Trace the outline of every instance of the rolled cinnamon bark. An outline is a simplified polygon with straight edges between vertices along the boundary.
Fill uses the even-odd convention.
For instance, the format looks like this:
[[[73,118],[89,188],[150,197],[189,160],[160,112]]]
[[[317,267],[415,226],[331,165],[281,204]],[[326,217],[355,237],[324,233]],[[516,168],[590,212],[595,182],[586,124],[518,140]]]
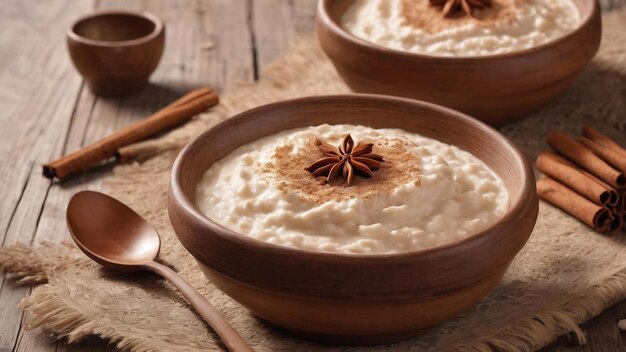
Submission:
[[[183,106],[192,102],[199,99],[206,99],[207,96],[211,96],[213,100],[213,98],[217,98],[217,94],[212,90],[206,87],[202,87],[194,90],[186,94],[177,100],[168,105],[160,110],[161,111],[169,110],[175,108]]]
[[[609,188],[605,187],[586,175],[574,165],[565,159],[551,152],[544,152],[537,157],[536,165],[537,169],[546,175],[565,185],[596,204],[605,206],[614,205],[617,201],[617,192]]]
[[[626,158],[626,149],[604,134],[590,127],[584,126],[582,130],[584,136],[592,140],[596,143],[617,153],[622,155],[622,157]]]
[[[606,208],[593,203],[575,192],[554,180],[548,177],[544,177],[537,182],[537,191],[540,198],[560,208],[595,230],[601,232],[607,231],[612,219],[610,211]]]
[[[619,192],[609,185],[592,174],[585,170],[579,169],[580,172],[586,176],[591,180],[592,180],[606,189],[610,192],[610,196],[609,200],[606,205],[609,207],[613,207],[617,205],[619,201]],[[576,166],[572,164],[575,168]]]
[[[191,92],[147,118],[122,129],[95,143],[48,163],[43,165],[43,173],[45,177],[62,179],[102,161],[115,156],[118,149],[124,146],[141,141],[158,133],[186,122],[195,115],[204,111],[209,108],[218,104],[219,99],[216,93],[207,88],[201,88]]]
[[[602,159],[614,167],[614,168],[623,173],[626,173],[626,155],[623,155],[615,150],[601,145],[590,139],[586,137],[581,137],[577,139],[584,145],[593,151],[597,155]]]
[[[615,169],[600,158],[590,149],[563,132],[557,131],[551,133],[547,139],[548,144],[553,148],[613,187],[617,189],[624,189],[626,186],[626,176],[621,172]]]

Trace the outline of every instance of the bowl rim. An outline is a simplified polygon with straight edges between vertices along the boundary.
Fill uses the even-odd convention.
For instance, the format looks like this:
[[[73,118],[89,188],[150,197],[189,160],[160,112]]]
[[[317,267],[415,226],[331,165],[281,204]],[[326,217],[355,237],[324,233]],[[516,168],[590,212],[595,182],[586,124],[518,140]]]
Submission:
[[[94,46],[111,48],[114,47],[128,47],[146,43],[158,37],[164,30],[165,24],[158,16],[146,11],[139,12],[124,10],[100,10],[84,15],[76,19],[68,28],[66,33],[68,38],[80,43]],[[153,30],[147,35],[134,39],[118,41],[108,41],[92,39],[82,36],[75,31],[76,26],[82,22],[99,17],[108,16],[111,15],[121,15],[144,19],[148,21],[154,25]]]
[[[410,52],[386,47],[358,37],[345,30],[331,18],[327,11],[327,8],[331,0],[319,0],[316,13],[318,22],[323,23],[325,27],[343,40],[372,51],[376,51],[389,55],[395,55],[407,59],[425,59],[446,62],[475,62],[502,59],[510,59],[522,57],[549,49],[554,46],[569,40],[584,30],[588,26],[599,11],[599,6],[597,0],[581,0],[591,2],[591,9],[586,17],[581,20],[579,25],[572,31],[562,36],[539,45],[524,49],[504,53],[474,56],[441,56]]]
[[[488,236],[495,230],[505,228],[508,224],[515,223],[518,214],[522,212],[532,198],[531,194],[534,190],[534,174],[528,161],[519,149],[507,138],[493,128],[482,122],[458,111],[428,102],[406,98],[374,94],[339,94],[333,95],[310,96],[280,101],[260,106],[240,112],[206,130],[196,137],[181,150],[173,163],[170,175],[168,202],[176,202],[190,220],[209,230],[216,236],[228,241],[234,241],[240,245],[280,254],[324,257],[329,259],[368,260],[400,260],[408,258],[442,252],[474,241],[479,241],[484,237]],[[440,246],[414,251],[382,254],[367,254],[322,252],[284,246],[270,243],[241,234],[217,223],[210,219],[197,208],[194,201],[190,200],[183,192],[181,182],[181,165],[190,151],[200,140],[205,139],[217,130],[241,120],[248,118],[263,110],[274,109],[286,104],[315,103],[343,100],[357,99],[376,100],[391,103],[412,104],[441,112],[449,117],[461,120],[489,135],[505,148],[506,152],[512,154],[515,163],[521,167],[522,172],[520,176],[522,184],[522,191],[514,204],[510,198],[509,207],[504,215],[496,222],[479,232],[458,241],[454,241]],[[170,206],[167,212],[171,212]]]

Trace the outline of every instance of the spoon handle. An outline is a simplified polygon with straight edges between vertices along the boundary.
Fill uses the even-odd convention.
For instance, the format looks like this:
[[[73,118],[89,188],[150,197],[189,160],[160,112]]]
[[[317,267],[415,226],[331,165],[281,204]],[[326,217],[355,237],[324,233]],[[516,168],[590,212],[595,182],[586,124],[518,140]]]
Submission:
[[[178,274],[167,266],[154,262],[152,262],[146,265],[146,268],[158,274],[168,280],[177,287],[187,300],[213,329],[219,336],[230,352],[254,352],[251,348],[220,314],[220,312]]]

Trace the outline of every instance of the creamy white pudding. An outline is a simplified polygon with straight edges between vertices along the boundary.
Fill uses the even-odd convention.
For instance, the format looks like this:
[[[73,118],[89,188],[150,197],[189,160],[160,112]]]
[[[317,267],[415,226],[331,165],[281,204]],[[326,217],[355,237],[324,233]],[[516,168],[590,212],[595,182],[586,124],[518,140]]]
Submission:
[[[408,52],[438,56],[480,56],[512,52],[537,46],[558,38],[575,30],[581,22],[579,12],[572,0],[493,0],[490,8],[474,11],[474,17],[460,15],[449,18],[443,18],[440,7],[431,6],[427,0],[356,0],[345,13],[341,20],[341,26],[350,33],[358,37],[385,47]]]
[[[280,245],[314,251],[362,254],[382,254],[414,251],[438,246],[463,239],[485,229],[499,220],[508,208],[508,193],[502,181],[477,157],[454,146],[399,129],[373,129],[368,127],[351,125],[321,125],[282,132],[242,146],[211,166],[197,186],[196,193],[196,204],[207,217],[227,228],[256,239]],[[340,177],[324,185],[304,168],[324,156],[315,141],[321,140],[338,146],[346,133],[350,133],[356,142],[373,143],[374,152],[383,156],[385,160],[371,178],[356,176],[349,187]]]

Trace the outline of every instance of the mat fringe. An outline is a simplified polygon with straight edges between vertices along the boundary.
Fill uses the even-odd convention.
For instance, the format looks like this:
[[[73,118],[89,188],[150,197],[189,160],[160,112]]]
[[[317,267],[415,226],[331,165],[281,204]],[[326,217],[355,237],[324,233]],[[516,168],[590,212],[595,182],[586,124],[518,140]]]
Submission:
[[[586,335],[579,325],[596,316],[612,305],[626,298],[626,269],[589,288],[578,294],[573,295],[553,304],[555,308],[542,310],[536,313],[532,317],[520,321],[515,325],[497,332],[492,336],[484,338],[482,342],[461,350],[471,352],[486,352],[503,350],[510,351],[533,351],[543,347],[554,341],[554,335],[561,335],[570,334],[578,344],[583,345],[587,342]]]
[[[154,347],[146,342],[145,336],[135,337],[129,336],[128,332],[120,332],[111,325],[102,323],[95,317],[89,317],[79,310],[74,308],[59,298],[65,296],[68,292],[60,292],[60,286],[52,285],[46,285],[37,289],[36,293],[21,301],[20,308],[33,313],[33,317],[24,328],[29,329],[41,327],[54,331],[57,339],[66,338],[69,343],[77,342],[87,336],[96,335],[122,351],[141,352],[155,351]]]
[[[18,285],[29,285],[31,286],[48,282],[47,272],[49,268],[53,266],[64,265],[75,257],[74,245],[69,242],[63,242],[59,244],[55,244],[50,242],[44,242],[37,248],[21,243],[9,246],[0,247],[0,270],[11,275],[11,279],[15,281]]]

